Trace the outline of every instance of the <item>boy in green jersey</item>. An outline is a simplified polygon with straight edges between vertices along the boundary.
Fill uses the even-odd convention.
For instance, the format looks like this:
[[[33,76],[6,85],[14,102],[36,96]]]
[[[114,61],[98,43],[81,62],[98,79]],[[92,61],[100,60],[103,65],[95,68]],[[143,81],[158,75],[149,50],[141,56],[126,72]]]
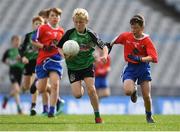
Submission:
[[[96,45],[103,50],[103,54],[101,57],[102,62],[106,62],[107,61],[108,51],[107,47],[106,47],[104,42],[103,42],[98,38],[94,32],[87,28],[87,26],[89,19],[88,13],[85,9],[79,8],[78,8],[74,10],[73,15],[73,20],[75,28],[68,30],[60,41],[58,45],[58,47],[62,48],[64,43],[68,40],[73,40],[77,41],[80,47],[80,51],[77,55],[73,57],[65,55],[66,62],[68,70],[68,74],[71,85],[73,95],[77,98],[79,98],[83,95],[84,91],[83,87],[82,86],[82,81],[84,81],[86,85],[88,94],[90,98],[91,103],[94,110],[95,118],[95,122],[97,123],[101,123],[103,122],[100,116],[99,109],[99,105],[98,98],[94,84],[94,68],[93,64],[95,60],[93,53],[94,53],[95,47]]]
[[[21,60],[18,52],[18,48],[20,44],[20,37],[17,35],[13,35],[11,39],[12,47],[5,51],[5,53],[3,55],[2,62],[8,65],[9,67],[9,75],[12,86],[12,88],[9,95],[4,97],[3,103],[1,107],[5,109],[8,101],[10,97],[14,97],[16,102],[18,114],[22,114],[22,111],[20,107],[20,97],[19,95],[20,91],[20,87],[22,75],[23,69],[25,64],[21,63]]]
[[[33,31],[26,34],[25,37],[25,38],[22,44],[19,48],[19,52],[23,63],[25,64],[24,71],[22,86],[23,90],[30,90],[30,91],[32,95],[32,102],[31,106],[30,115],[35,115],[36,113],[35,109],[37,97],[37,92],[34,90],[30,89],[33,81],[34,81],[35,77],[35,72],[36,60],[38,53],[37,49],[32,45],[32,39],[31,41],[32,36],[35,32],[38,27],[43,24],[44,24],[44,19],[42,17],[38,16],[34,17],[33,17],[32,21],[32,25]]]

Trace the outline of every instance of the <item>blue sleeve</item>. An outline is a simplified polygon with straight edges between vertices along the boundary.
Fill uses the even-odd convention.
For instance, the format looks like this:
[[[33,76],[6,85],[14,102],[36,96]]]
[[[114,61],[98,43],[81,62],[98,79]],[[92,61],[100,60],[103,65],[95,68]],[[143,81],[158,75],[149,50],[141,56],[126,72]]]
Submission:
[[[32,38],[30,38],[34,41],[37,41],[39,34],[37,29],[32,35]]]

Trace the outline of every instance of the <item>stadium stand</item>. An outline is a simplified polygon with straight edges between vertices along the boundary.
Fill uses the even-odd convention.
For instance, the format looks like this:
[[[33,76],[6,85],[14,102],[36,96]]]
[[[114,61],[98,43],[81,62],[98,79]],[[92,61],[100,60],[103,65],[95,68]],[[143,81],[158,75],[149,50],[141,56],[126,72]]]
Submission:
[[[170,5],[170,6],[174,6],[176,10],[180,12],[180,1],[178,0],[166,0],[166,3]]]
[[[97,32],[101,36],[103,40],[110,41],[121,32],[129,30],[129,19],[135,14],[140,13],[144,15],[146,20],[146,27],[145,32],[149,34],[152,38],[157,48],[159,55],[159,64],[153,64],[152,71],[152,76],[153,80],[152,83],[153,87],[152,91],[152,95],[180,95],[179,88],[180,90],[180,70],[179,66],[180,62],[180,25],[179,21],[173,18],[173,16],[168,16],[161,11],[161,8],[155,9],[150,5],[140,0],[82,0],[84,1],[76,0],[45,0],[41,1],[37,0],[29,0],[28,2],[23,0],[1,0],[0,11],[0,23],[1,27],[0,32],[0,50],[1,48],[0,57],[8,46],[10,37],[14,34],[18,34],[22,36],[27,32],[31,31],[31,18],[36,15],[42,9],[52,7],[60,7],[63,11],[61,24],[65,29],[72,28],[72,13],[73,9],[79,7],[86,8],[89,12],[90,18],[90,22],[89,26]],[[109,75],[110,85],[112,89],[112,95],[123,95],[122,89],[122,85],[120,77],[125,63],[123,60],[123,49],[119,46],[115,46],[111,52],[112,62],[112,69]],[[0,63],[1,67],[0,72],[0,83],[1,91],[8,91],[2,89],[8,86],[9,81],[7,76],[3,76],[8,73],[6,66]],[[64,79],[62,79],[62,88],[61,92],[64,94],[69,94],[70,92],[69,84],[67,74],[65,68],[64,75]],[[172,4],[176,5],[177,11],[180,11],[180,4],[179,0],[166,0],[168,4]]]

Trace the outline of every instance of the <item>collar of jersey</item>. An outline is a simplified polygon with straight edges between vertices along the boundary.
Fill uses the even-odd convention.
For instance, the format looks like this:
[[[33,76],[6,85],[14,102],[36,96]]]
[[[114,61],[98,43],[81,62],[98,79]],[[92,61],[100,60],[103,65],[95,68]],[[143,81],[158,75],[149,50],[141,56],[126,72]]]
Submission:
[[[82,36],[86,35],[87,31],[86,28],[84,33],[81,33],[76,30],[77,34]]]
[[[148,34],[142,33],[143,35],[143,37],[139,38],[137,38],[133,35],[136,40],[141,40],[149,36]]]
[[[59,27],[59,26],[55,28],[50,25],[52,24],[48,23],[46,24],[53,29],[57,30]]]

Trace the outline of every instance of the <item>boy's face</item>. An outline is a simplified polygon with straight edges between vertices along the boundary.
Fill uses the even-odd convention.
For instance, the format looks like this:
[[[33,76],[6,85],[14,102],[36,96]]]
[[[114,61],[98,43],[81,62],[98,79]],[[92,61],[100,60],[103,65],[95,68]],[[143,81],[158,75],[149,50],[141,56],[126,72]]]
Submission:
[[[12,39],[12,45],[14,48],[18,48],[20,44],[20,38],[18,37],[14,37],[16,38]]]
[[[141,27],[138,23],[134,23],[136,24],[131,25],[131,30],[135,37],[137,37],[137,38],[142,35],[144,27]]]
[[[44,20],[44,24],[47,24],[48,20],[47,16],[43,15],[45,16],[41,16]]]
[[[57,25],[59,23],[60,19],[60,15],[59,15],[55,12],[51,11],[49,14],[48,18],[48,22],[52,25]]]
[[[36,30],[39,26],[43,24],[44,23],[38,20],[36,20],[36,22],[35,20],[33,24],[32,27],[33,25],[33,30]]]
[[[81,17],[73,17],[73,19],[74,25],[77,31],[81,33],[83,33],[85,29],[88,22],[88,20],[80,18]]]

